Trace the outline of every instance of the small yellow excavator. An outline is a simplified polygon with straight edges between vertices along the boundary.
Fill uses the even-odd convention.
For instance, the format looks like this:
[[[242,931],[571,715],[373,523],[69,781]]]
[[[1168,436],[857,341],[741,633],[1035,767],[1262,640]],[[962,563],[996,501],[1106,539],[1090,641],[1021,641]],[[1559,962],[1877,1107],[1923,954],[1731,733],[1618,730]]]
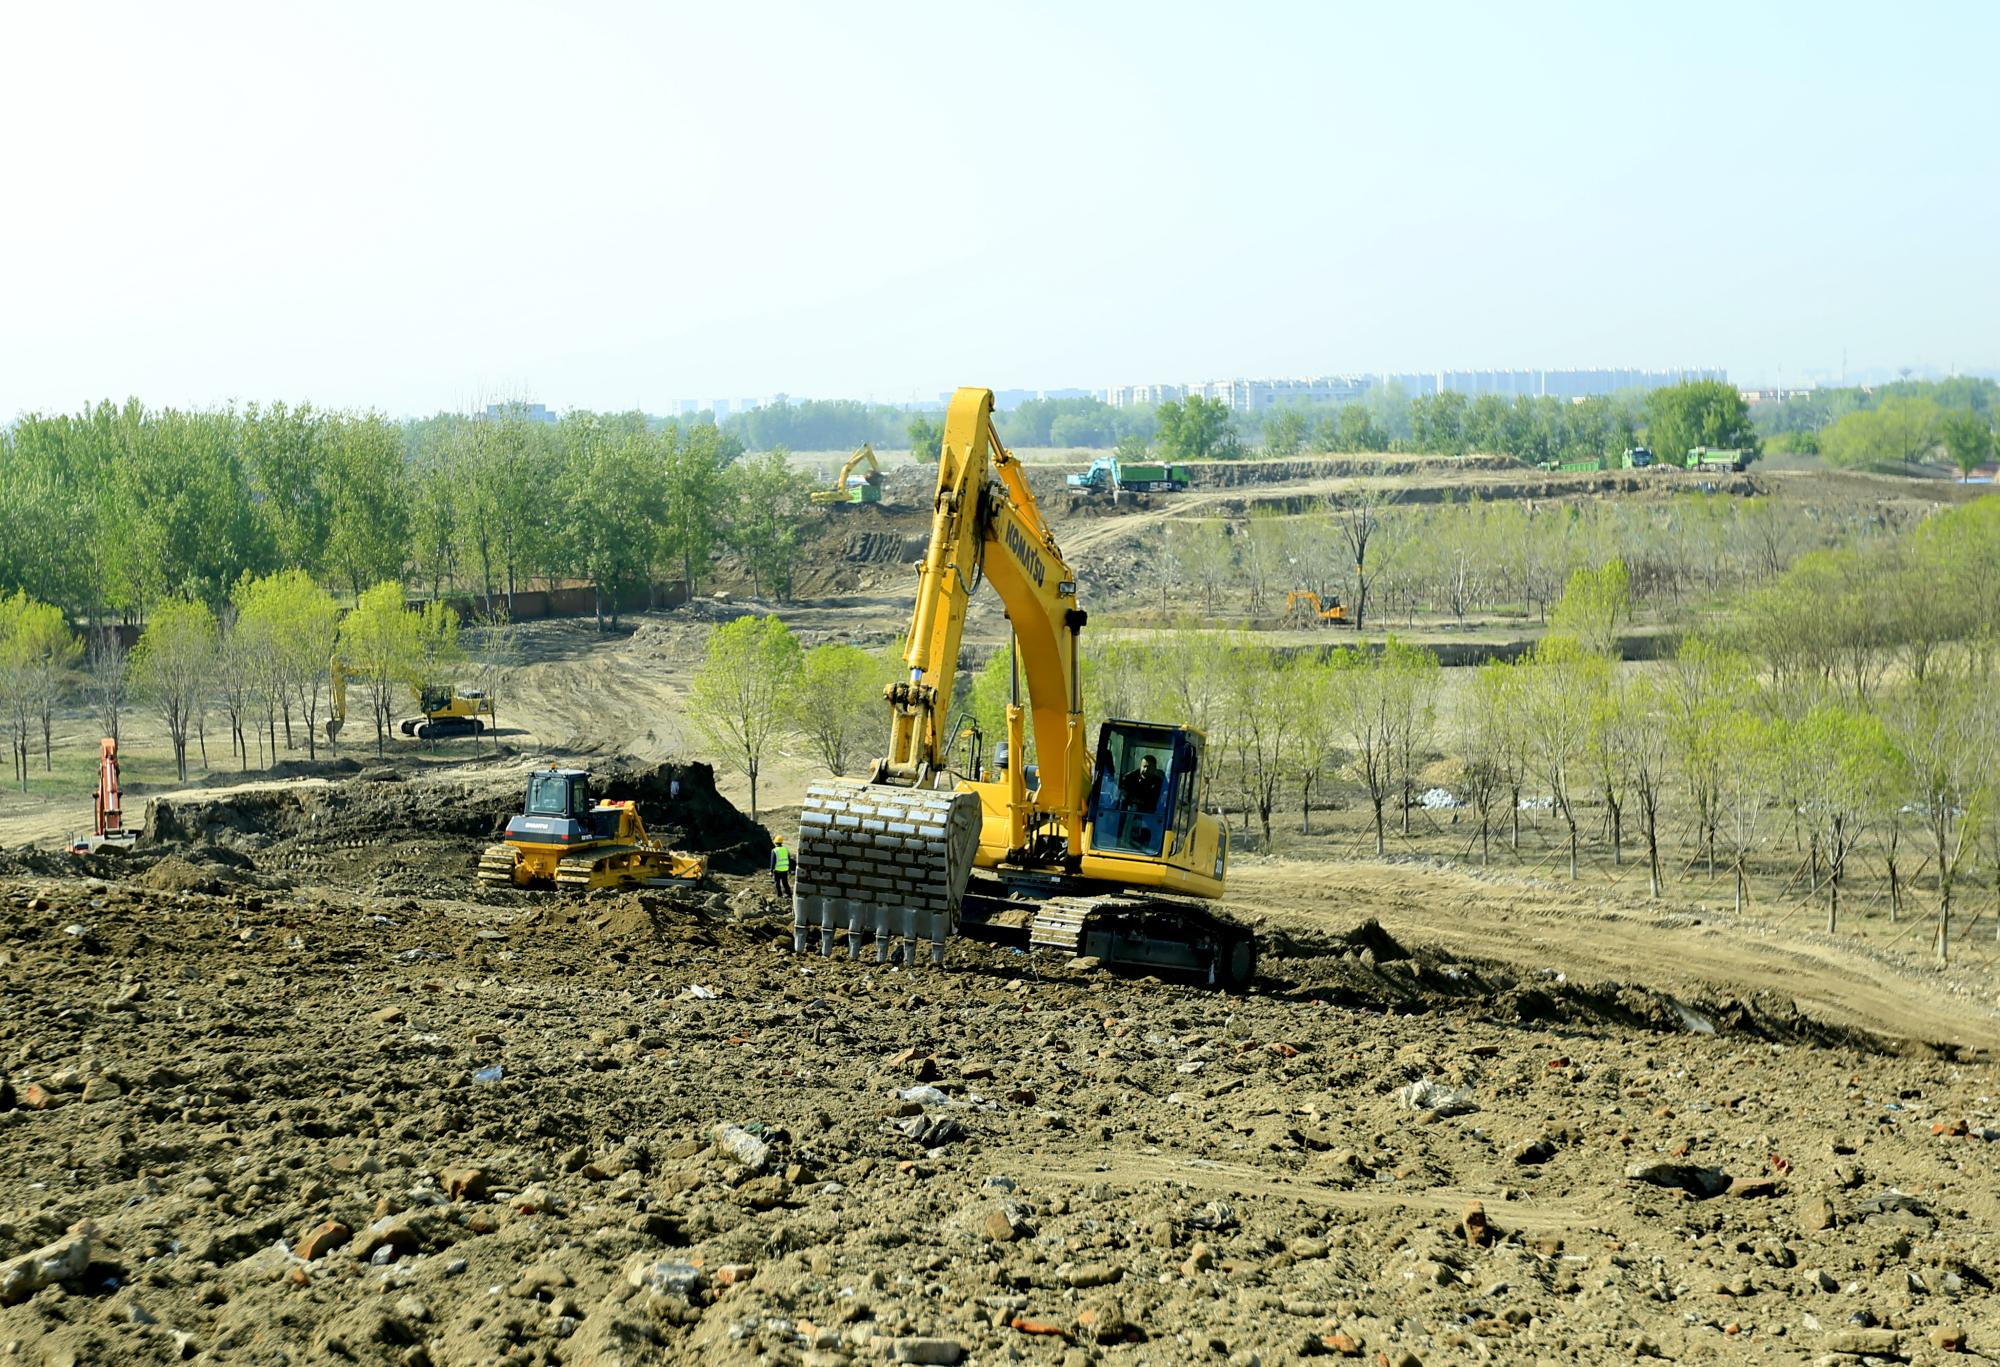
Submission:
[[[703,881],[707,871],[707,857],[672,851],[649,838],[635,802],[624,800],[590,801],[587,771],[551,767],[529,775],[523,812],[510,818],[502,842],[488,847],[480,857],[476,879],[484,886],[570,890],[627,887],[692,887]]]
[[[882,496],[882,474],[871,444],[864,443],[842,466],[831,488],[812,492],[809,499],[816,505],[864,504],[880,504]],[[855,473],[865,464],[866,473]]]
[[[997,438],[990,389],[960,388],[945,413],[930,542],[920,573],[901,677],[885,690],[891,718],[888,751],[864,782],[829,780],[810,784],[802,809],[794,903],[794,950],[828,952],[843,929],[850,958],[872,936],[878,963],[895,939],[912,960],[925,939],[936,964],[953,934],[1095,959],[1105,965],[1240,989],[1255,976],[1255,934],[1207,905],[1223,895],[1228,833],[1204,807],[1207,761],[1202,733],[1170,722],[1104,720],[1098,727],[1093,762],[1083,712],[1080,635],[1087,619],[1075,577],[1039,510],[1021,465]],[[1007,765],[994,779],[951,773],[948,717],[969,595],[983,578],[998,591],[1013,631],[1013,697],[1006,711]],[[1030,720],[1038,764],[1024,763]]]
[[[428,740],[479,735],[494,723],[494,704],[482,690],[428,685],[418,689],[420,715],[399,720],[396,729],[403,735]],[[323,727],[328,744],[335,744],[345,724],[347,707],[347,680],[344,666],[336,659],[330,668],[329,715]]]
[[[494,721],[493,701],[480,689],[461,690],[453,686],[425,685],[418,690],[420,715],[399,720],[397,727],[401,734],[427,740],[479,735]]]
[[[1318,593],[1302,589],[1287,592],[1287,613],[1293,615],[1308,615],[1320,623],[1345,623],[1348,619],[1347,611],[1337,596],[1332,599],[1330,605],[1323,605]]]

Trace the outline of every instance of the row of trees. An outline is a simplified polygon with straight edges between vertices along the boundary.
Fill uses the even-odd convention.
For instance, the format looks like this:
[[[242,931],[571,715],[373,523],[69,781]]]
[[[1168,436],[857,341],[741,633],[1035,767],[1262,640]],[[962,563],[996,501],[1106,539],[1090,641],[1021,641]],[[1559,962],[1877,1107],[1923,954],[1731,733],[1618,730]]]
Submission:
[[[2000,879],[2000,714],[1988,697],[2000,651],[2000,504],[1982,502],[1936,516],[1898,537],[1805,555],[1768,586],[1736,596],[1713,629],[1686,636],[1659,666],[1637,669],[1619,663],[1619,636],[1632,611],[1635,576],[1616,556],[1571,569],[1549,611],[1549,633],[1522,659],[1485,663],[1465,680],[1451,726],[1440,723],[1444,674],[1434,653],[1404,642],[1285,653],[1246,635],[1189,627],[1114,636],[1093,647],[1082,674],[1088,716],[1147,716],[1189,724],[1208,736],[1213,801],[1271,837],[1277,812],[1295,806],[1304,831],[1342,782],[1365,795],[1378,854],[1394,821],[1408,834],[1422,788],[1445,784],[1473,815],[1481,863],[1501,840],[1519,855],[1522,809],[1546,808],[1561,825],[1571,878],[1595,845],[1617,866],[1639,858],[1654,897],[1676,876],[1663,851],[1677,842],[1689,857],[1677,867],[1731,875],[1741,909],[1754,861],[1768,862],[1788,834],[1801,858],[1793,883],[1825,901],[1827,930],[1840,927],[1842,891],[1864,843],[1881,856],[1892,918],[1904,916],[1909,888],[1925,875],[1937,896],[1936,953],[1951,950],[1955,891],[1987,841]],[[829,771],[840,773],[881,738],[880,687],[893,665],[848,645],[801,651],[776,619],[743,619],[718,632],[696,681],[690,712],[754,783],[767,749],[788,735],[806,739]],[[1011,666],[1004,650],[964,681],[957,707],[989,736],[1000,734]],[[1889,620],[1926,591],[1934,609],[1902,629]],[[1863,611],[1871,591],[1893,605]]]
[[[67,625],[60,610],[19,593],[0,603],[0,718],[11,733],[15,779],[26,788],[34,742],[39,737],[44,772],[52,769],[52,720],[62,706],[81,700],[104,735],[119,739],[124,715],[134,702],[151,710],[165,727],[178,778],[188,780],[191,746],[208,768],[211,729],[227,734],[230,756],[247,770],[254,750],[260,765],[302,748],[313,759],[337,705],[336,669],[370,714],[379,754],[401,703],[428,685],[450,682],[466,662],[457,616],[439,602],[408,609],[401,586],[389,580],[364,591],[351,611],[303,570],[240,579],[218,610],[201,599],[170,599],[157,606],[128,656],[113,628],[94,631],[88,644]],[[501,625],[479,628],[481,679],[493,697],[510,633]]]
[[[401,427],[376,414],[346,414],[277,405],[199,412],[148,410],[134,402],[66,415],[27,415],[0,436],[0,586],[59,607],[72,622],[137,621],[167,599],[198,601],[220,613],[240,579],[295,569],[351,598],[378,581],[414,582],[433,593],[468,587],[493,611],[530,584],[575,580],[596,585],[601,615],[640,586],[673,579],[697,590],[718,550],[738,553],[757,590],[788,593],[809,481],[777,451],[743,460],[741,443],[711,425],[655,427],[641,415],[572,414],[557,425],[533,421],[516,409],[494,417],[442,416]]]
[[[1162,555],[1149,566],[1164,603],[1197,602],[1208,615],[1273,615],[1283,610],[1289,589],[1308,588],[1325,600],[1340,597],[1357,627],[1382,618],[1412,621],[1421,613],[1445,615],[1464,626],[1471,615],[1510,612],[1544,619],[1573,571],[1620,555],[1629,569],[1635,602],[1659,610],[1677,609],[1723,592],[1767,583],[1808,552],[1833,545],[1870,546],[1894,526],[1862,511],[1757,498],[1693,495],[1668,501],[1541,504],[1523,500],[1416,505],[1375,493],[1336,496],[1307,512],[1256,514],[1243,521],[1177,519],[1169,524]]]

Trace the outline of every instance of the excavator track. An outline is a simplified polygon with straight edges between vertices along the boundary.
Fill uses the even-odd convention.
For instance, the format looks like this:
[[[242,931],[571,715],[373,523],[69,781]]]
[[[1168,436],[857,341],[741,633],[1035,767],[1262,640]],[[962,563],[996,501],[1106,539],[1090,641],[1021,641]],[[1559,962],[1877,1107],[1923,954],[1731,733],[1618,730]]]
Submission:
[[[477,880],[481,885],[510,887],[515,885],[514,873],[517,860],[516,851],[510,845],[498,844],[487,847],[480,857],[477,873]]]
[[[802,810],[794,893],[794,951],[805,952],[812,931],[817,928],[820,954],[830,955],[837,930],[846,929],[848,957],[859,957],[862,938],[874,939],[876,962],[886,962],[892,940],[902,940],[913,963],[918,940],[928,940],[933,963],[942,963],[945,942],[954,932],[979,841],[981,809],[975,794],[827,780],[810,786]]]
[[[1135,894],[1056,896],[1039,904],[1028,929],[1028,947],[1075,957],[1090,957],[1113,969],[1156,974],[1237,991],[1248,985],[1256,973],[1256,941],[1253,932],[1194,902]]]

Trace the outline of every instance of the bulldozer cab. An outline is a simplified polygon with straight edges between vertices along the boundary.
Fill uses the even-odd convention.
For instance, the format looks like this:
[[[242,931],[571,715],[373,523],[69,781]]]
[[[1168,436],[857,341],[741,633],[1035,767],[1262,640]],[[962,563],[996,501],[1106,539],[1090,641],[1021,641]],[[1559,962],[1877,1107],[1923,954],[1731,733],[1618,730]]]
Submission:
[[[531,817],[582,819],[589,813],[591,805],[587,790],[589,776],[584,771],[552,769],[533,773],[529,779],[524,814]]]
[[[1198,809],[1201,736],[1184,728],[1125,721],[1108,721],[1100,727],[1096,764],[1088,804],[1090,822],[1089,847],[1097,852],[1162,856],[1170,831],[1184,838],[1193,828]]]

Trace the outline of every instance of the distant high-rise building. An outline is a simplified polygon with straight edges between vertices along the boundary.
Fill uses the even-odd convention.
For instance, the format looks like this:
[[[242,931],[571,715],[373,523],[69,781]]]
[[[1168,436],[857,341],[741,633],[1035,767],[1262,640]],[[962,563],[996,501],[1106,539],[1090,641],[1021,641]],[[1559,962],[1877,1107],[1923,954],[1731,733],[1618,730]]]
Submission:
[[[1472,396],[1491,394],[1509,398],[1544,397],[1571,399],[1606,396],[1624,389],[1645,391],[1672,386],[1687,380],[1726,380],[1726,372],[1718,368],[1655,370],[1604,368],[1578,369],[1441,371],[1391,374],[1378,377],[1382,384],[1396,384],[1412,397],[1451,392]]]
[[[1195,397],[1222,402],[1234,411],[1259,412],[1287,404],[1335,404],[1356,401],[1366,392],[1370,382],[1366,377],[1329,376],[1312,378],[1265,380],[1235,379],[1183,384],[1132,385],[1112,387],[1106,391],[1106,402],[1115,407],[1151,406],[1166,401]]]

